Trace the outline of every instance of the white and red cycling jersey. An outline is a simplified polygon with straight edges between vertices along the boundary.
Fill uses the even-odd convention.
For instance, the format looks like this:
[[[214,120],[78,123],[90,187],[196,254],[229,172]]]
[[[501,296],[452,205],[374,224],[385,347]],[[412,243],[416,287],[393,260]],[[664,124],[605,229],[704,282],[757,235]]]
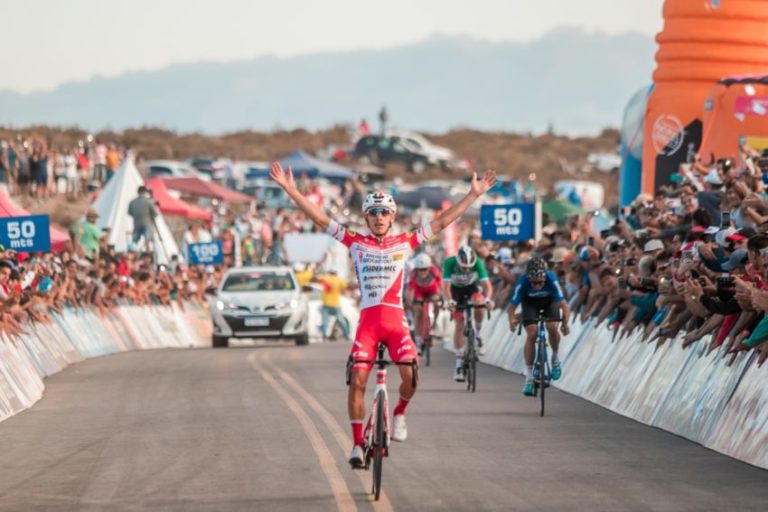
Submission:
[[[361,294],[360,310],[376,306],[388,306],[403,309],[402,295],[405,277],[405,264],[413,250],[427,241],[432,235],[430,223],[425,224],[413,231],[408,231],[395,235],[389,235],[380,238],[372,235],[359,233],[332,220],[326,232],[348,247],[353,260]]]
[[[377,342],[381,341],[387,345],[391,359],[396,362],[410,361],[418,358],[416,349],[411,339],[408,325],[403,308],[403,295],[405,275],[405,264],[413,250],[430,239],[433,233],[428,222],[415,230],[382,237],[357,232],[332,220],[326,232],[349,248],[354,264],[361,295],[361,314],[352,349],[352,356],[354,361],[369,361],[375,359]]]

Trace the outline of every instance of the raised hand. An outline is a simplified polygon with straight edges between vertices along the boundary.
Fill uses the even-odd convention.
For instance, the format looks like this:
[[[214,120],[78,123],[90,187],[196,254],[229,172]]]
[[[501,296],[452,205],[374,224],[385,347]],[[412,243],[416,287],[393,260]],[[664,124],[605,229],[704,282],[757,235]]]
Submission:
[[[495,185],[497,180],[495,171],[488,169],[483,175],[482,179],[478,179],[477,173],[473,173],[471,188],[473,194],[479,196],[490,190]]]
[[[273,162],[272,165],[270,175],[271,179],[279,185],[285,190],[295,189],[296,187],[291,167],[289,166],[287,170],[284,170],[279,162]]]

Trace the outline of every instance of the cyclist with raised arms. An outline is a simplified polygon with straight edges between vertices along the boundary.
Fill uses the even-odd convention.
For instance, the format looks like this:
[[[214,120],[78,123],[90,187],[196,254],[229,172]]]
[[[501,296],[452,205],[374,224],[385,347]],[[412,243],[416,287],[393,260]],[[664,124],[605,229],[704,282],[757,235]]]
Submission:
[[[438,306],[435,301],[441,297],[442,283],[442,277],[440,269],[432,263],[431,257],[425,253],[420,253],[414,260],[414,267],[409,276],[405,303],[412,313],[416,346],[421,355],[423,341],[421,333],[422,307],[431,302],[435,303],[436,315]],[[413,301],[422,301],[418,305]]]
[[[418,355],[411,339],[404,311],[402,298],[405,276],[405,265],[408,255],[416,248],[444,229],[461,216],[477,198],[494,186],[496,182],[495,172],[488,170],[480,180],[474,172],[468,194],[435,219],[413,230],[394,235],[389,233],[396,216],[396,205],[392,195],[380,192],[368,193],[363,203],[363,213],[370,234],[359,233],[331,219],[326,212],[298,191],[291,168],[285,170],[276,161],[271,167],[271,177],[318,227],[349,248],[354,264],[361,295],[359,323],[351,351],[351,375],[348,393],[348,409],[353,436],[353,447],[349,461],[353,468],[363,468],[363,421],[365,414],[364,400],[365,388],[379,342],[386,344],[391,360],[397,363],[418,362]],[[402,365],[398,367],[401,378],[398,402],[393,412],[392,440],[404,441],[407,436],[405,417],[406,409],[415,392],[414,366]]]
[[[454,335],[454,345],[456,353],[456,366],[454,372],[454,380],[460,382],[466,380],[463,371],[464,343],[464,313],[456,309],[457,305],[465,305],[471,302],[474,305],[485,305],[488,311],[494,307],[491,298],[493,292],[487,271],[481,259],[477,258],[473,249],[466,245],[459,247],[457,255],[444,259],[443,268],[444,296],[450,297],[449,306],[454,313],[455,328]],[[484,355],[484,346],[479,335],[486,310],[479,308],[474,310],[475,320],[475,333],[478,344],[478,354]]]
[[[522,304],[522,319],[526,334],[524,353],[526,367],[525,382],[523,388],[523,395],[532,396],[534,391],[533,372],[537,331],[537,320],[539,311],[544,311],[549,342],[552,349],[551,378],[556,381],[561,377],[562,369],[558,354],[560,335],[557,324],[560,323],[560,331],[564,336],[569,333],[568,321],[569,317],[569,309],[558,280],[554,273],[549,270],[546,261],[540,257],[534,257],[527,264],[525,274],[518,279],[510,300],[508,312],[511,332],[516,329],[519,321],[516,311],[518,305]]]

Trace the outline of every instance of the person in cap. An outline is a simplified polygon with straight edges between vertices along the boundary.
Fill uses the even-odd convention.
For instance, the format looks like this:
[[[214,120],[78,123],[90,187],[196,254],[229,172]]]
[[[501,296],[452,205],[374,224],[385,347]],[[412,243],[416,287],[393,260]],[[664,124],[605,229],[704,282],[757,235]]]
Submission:
[[[95,209],[91,208],[86,212],[85,219],[79,225],[77,229],[78,234],[77,239],[79,246],[83,249],[83,254],[89,261],[94,261],[98,254],[101,231],[96,224],[99,214]]]
[[[644,244],[643,251],[644,254],[648,254],[655,255],[659,254],[660,252],[664,250],[664,244],[661,240],[657,239],[651,239]]]

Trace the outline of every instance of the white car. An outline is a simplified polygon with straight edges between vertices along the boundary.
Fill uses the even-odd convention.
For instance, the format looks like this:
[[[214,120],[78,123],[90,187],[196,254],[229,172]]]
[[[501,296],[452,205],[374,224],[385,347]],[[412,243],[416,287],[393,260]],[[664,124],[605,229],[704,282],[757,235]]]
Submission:
[[[308,305],[292,269],[284,266],[261,266],[257,267],[243,267],[229,269],[222,279],[210,308],[213,322],[212,344],[214,348],[227,347],[230,337],[257,338],[289,338],[294,340],[297,345],[305,345],[309,343],[308,318]]]
[[[439,166],[446,169],[454,165],[456,158],[454,152],[447,148],[434,144],[421,134],[408,131],[392,130],[388,130],[386,135],[398,137],[403,146],[409,150],[426,156],[430,165]]]
[[[147,174],[150,179],[158,176],[164,178],[191,177],[196,177],[209,182],[212,178],[206,174],[199,171],[188,163],[179,161],[167,160],[153,160],[148,161],[144,164],[147,170]]]

